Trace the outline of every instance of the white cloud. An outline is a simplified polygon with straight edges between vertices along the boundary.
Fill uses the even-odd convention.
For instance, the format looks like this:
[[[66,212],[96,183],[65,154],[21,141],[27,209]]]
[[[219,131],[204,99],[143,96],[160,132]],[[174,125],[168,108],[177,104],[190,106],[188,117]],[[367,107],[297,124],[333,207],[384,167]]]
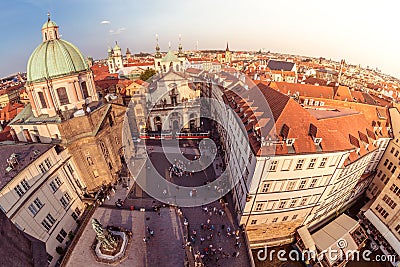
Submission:
[[[108,20],[104,20],[99,23],[101,24],[109,24],[112,22]]]
[[[120,27],[122,28],[118,28],[117,30],[109,30],[109,33],[113,35],[117,35],[122,33],[127,29],[124,27]]]

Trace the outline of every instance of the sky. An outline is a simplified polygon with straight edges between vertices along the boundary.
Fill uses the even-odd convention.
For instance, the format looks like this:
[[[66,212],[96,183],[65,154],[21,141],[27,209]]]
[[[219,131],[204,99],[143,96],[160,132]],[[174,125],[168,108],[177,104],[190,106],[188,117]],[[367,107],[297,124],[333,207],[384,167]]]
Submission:
[[[177,49],[180,33],[184,50],[194,50],[198,40],[198,49],[225,49],[228,40],[230,50],[254,50],[264,49],[274,52],[327,58],[338,61],[345,59],[348,63],[377,68],[400,79],[400,55],[398,51],[400,36],[398,32],[399,15],[396,1],[344,0],[327,1],[315,0],[261,0],[231,1],[213,0],[154,0],[150,1],[118,0],[4,0],[0,2],[0,27],[2,35],[0,43],[0,77],[20,71],[24,72],[30,55],[41,42],[41,27],[47,19],[47,12],[51,12],[51,17],[59,26],[61,38],[71,42],[77,46],[85,56],[91,56],[95,59],[106,58],[107,49],[117,41],[125,53],[127,46],[132,53],[155,51],[156,34],[159,34],[159,43],[162,51],[167,51],[169,41],[172,49]]]

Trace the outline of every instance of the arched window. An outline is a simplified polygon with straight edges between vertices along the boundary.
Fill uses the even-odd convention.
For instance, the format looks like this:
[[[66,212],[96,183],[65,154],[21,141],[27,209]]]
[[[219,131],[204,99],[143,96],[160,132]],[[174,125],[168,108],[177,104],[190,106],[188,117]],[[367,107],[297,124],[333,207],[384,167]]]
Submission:
[[[41,103],[42,108],[48,108],[43,92],[38,92],[39,99]]]
[[[47,33],[45,31],[44,35],[46,41],[47,39]]]
[[[86,82],[82,82],[81,85],[82,90],[83,94],[83,96],[86,100],[87,96],[88,98],[89,96],[87,88]]]
[[[59,99],[60,105],[64,105],[69,104],[68,94],[67,96],[66,88],[65,87],[61,87],[56,90],[57,92],[58,97]]]

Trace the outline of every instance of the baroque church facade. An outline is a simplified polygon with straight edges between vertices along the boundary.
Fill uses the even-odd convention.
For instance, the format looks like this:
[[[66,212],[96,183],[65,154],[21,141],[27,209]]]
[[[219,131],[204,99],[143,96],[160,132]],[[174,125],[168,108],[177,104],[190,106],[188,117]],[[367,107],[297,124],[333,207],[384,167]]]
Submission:
[[[42,42],[33,52],[28,62],[27,71],[28,81],[26,87],[30,102],[26,107],[10,124],[14,140],[21,142],[34,143],[55,143],[67,148],[76,164],[81,177],[88,193],[97,191],[104,185],[112,184],[117,180],[124,161],[121,134],[126,108],[122,105],[99,98],[94,82],[93,74],[82,54],[76,46],[60,38],[57,24],[49,18],[42,27]]]

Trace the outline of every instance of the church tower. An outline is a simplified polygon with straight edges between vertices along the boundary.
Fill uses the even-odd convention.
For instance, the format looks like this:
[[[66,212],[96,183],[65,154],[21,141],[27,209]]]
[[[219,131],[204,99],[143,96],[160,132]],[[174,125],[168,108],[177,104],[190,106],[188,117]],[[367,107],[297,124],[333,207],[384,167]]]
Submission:
[[[231,55],[231,51],[229,50],[228,41],[227,44],[225,52],[225,63],[230,64],[232,60]]]
[[[157,72],[161,71],[161,67],[162,53],[161,55],[158,39],[158,34],[156,34],[156,52],[154,58],[154,65],[155,63],[154,67]]]

